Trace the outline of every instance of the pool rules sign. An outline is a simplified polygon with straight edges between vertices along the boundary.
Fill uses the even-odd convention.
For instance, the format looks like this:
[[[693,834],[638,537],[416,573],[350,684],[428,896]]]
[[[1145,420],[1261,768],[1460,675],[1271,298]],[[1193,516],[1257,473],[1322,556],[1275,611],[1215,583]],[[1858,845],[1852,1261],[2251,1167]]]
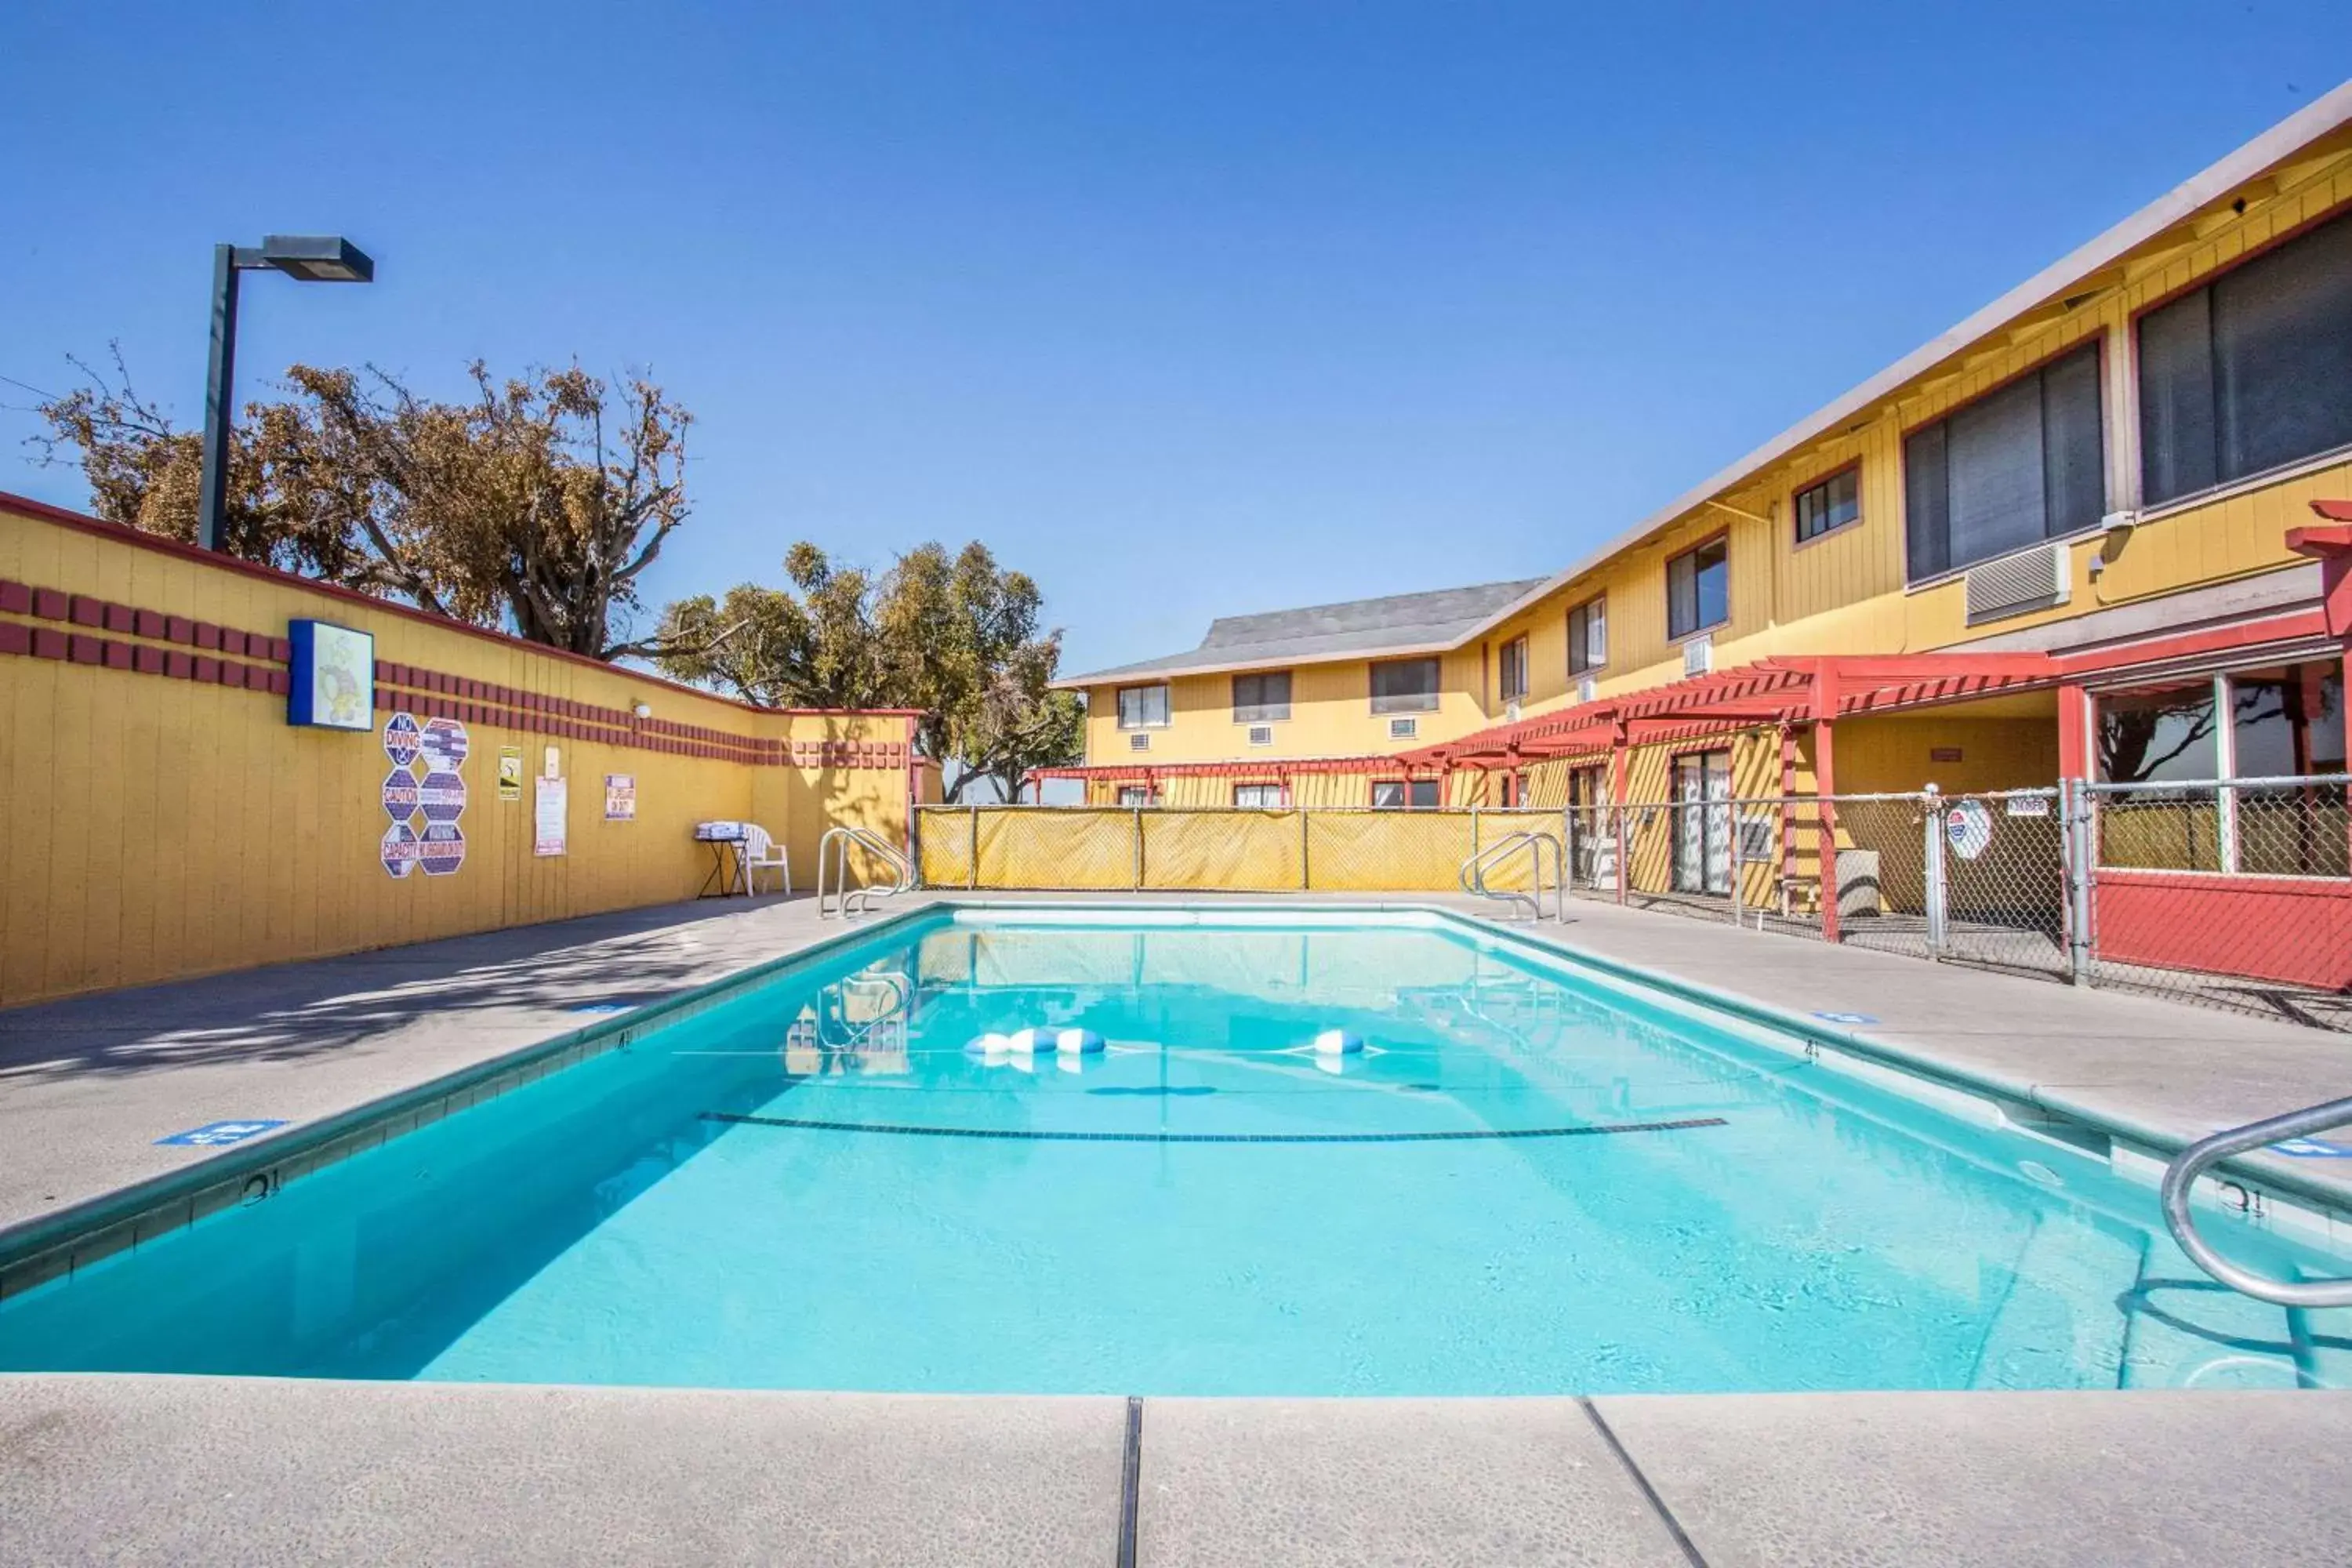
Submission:
[[[384,722],[382,744],[393,766],[382,783],[381,802],[391,822],[381,841],[379,858],[388,875],[403,879],[420,868],[426,876],[451,876],[463,867],[467,846],[459,820],[467,805],[467,785],[462,770],[471,747],[467,727],[456,720],[436,717],[421,724],[407,711],[391,713]]]

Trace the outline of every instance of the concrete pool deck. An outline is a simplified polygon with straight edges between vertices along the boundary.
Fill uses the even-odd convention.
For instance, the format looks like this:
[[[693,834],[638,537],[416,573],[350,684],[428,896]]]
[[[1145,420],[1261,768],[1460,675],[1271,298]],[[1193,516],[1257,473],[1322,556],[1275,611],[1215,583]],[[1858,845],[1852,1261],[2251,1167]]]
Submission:
[[[1147,1563],[2339,1563],[2352,1556],[2352,1393],[1865,1394],[1433,1401],[1144,1401],[1129,1561]],[[1119,1563],[1126,1402],[342,1384],[195,1378],[0,1376],[0,1517],[24,1561]],[[598,1022],[583,1005],[656,1000],[837,934],[805,898],[665,907],[0,1012],[0,1235],[208,1157],[154,1139],[217,1120],[284,1119],[289,1131]],[[1872,1014],[1853,1033],[1874,1050],[2161,1144],[2352,1090],[2352,1057],[2341,1035],[1596,904],[1570,903],[1569,923],[1511,930],[1786,1012]],[[1433,905],[1484,914],[1456,898],[1083,896],[1055,902]],[[2352,1203],[2352,1162],[2259,1157],[2262,1173]],[[986,893],[950,899],[994,904],[1040,900]]]
[[[1831,1563],[2010,1568],[2113,1563],[2278,1568],[2341,1564],[2352,1527],[2344,1455],[2352,1449],[2352,1394],[2295,1393],[1823,1394],[1430,1400],[1141,1400],[1135,1424],[1119,1398],[948,1397],[157,1377],[0,1377],[0,1509],[10,1562],[700,1565],[1213,1568],[1609,1564],[1634,1568],[1811,1568]]]

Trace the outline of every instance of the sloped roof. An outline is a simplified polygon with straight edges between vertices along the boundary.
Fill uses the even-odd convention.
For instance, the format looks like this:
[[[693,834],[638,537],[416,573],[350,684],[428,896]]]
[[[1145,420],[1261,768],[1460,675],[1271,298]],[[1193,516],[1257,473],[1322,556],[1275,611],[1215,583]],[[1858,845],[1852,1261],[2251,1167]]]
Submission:
[[[1215,619],[1195,649],[1065,678],[1055,686],[1076,688],[1139,678],[1205,673],[1358,657],[1379,657],[1444,650],[1457,646],[1473,627],[1501,606],[1519,598],[1542,579],[1528,579],[1332,604]]]

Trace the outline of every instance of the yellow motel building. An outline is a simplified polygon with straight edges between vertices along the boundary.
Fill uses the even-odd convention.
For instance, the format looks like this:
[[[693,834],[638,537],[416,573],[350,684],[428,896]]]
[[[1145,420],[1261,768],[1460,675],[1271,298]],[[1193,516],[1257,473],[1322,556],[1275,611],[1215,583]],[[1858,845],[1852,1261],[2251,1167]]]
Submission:
[[[1917,790],[1988,791],[2091,780],[2252,778],[2344,771],[2347,649],[2352,643],[2352,84],[2346,84],[2251,142],[1550,577],[1219,619],[1195,649],[1066,679],[1088,699],[1085,764],[1045,775],[1084,781],[1088,805],[1150,806],[1542,806]],[[2342,876],[2338,843],[2283,871]]]

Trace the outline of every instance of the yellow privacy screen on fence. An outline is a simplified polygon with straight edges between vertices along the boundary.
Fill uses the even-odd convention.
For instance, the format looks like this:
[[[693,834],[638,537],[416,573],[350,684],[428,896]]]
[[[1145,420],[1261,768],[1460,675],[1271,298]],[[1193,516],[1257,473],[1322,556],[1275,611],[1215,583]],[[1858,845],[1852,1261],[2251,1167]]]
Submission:
[[[1457,889],[1463,862],[1476,849],[1497,845],[1509,834],[1530,830],[1559,841],[1562,820],[1559,812],[1438,810],[1034,807],[934,807],[918,814],[923,881],[929,887],[1041,890],[1447,891]],[[1496,889],[1525,888],[1531,876],[1524,855],[1498,859],[1486,879]]]
[[[1176,812],[1148,810],[1139,813],[1144,888],[1171,889],[1298,890],[1306,885],[1301,868],[1306,851],[1303,825],[1310,820],[1307,814],[1292,811],[1225,811]]]

